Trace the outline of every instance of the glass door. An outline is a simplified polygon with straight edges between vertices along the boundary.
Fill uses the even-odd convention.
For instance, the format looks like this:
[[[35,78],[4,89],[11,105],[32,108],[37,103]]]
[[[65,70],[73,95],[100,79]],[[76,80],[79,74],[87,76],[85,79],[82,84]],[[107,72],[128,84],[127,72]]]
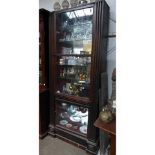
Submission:
[[[57,126],[63,129],[68,130],[74,133],[78,134],[82,136],[86,136],[87,135],[88,117],[88,108],[71,104],[66,103],[68,102],[56,101],[56,126]]]
[[[92,30],[93,12],[93,8],[91,7],[92,8],[87,8],[68,12],[60,13],[58,13],[56,19],[57,19],[56,24],[56,37],[57,41],[56,48],[56,53],[53,53],[56,55],[57,59],[57,76],[56,93],[61,93],[61,94],[77,96],[82,97],[88,97],[89,93],[90,81],[91,57],[92,49]]]

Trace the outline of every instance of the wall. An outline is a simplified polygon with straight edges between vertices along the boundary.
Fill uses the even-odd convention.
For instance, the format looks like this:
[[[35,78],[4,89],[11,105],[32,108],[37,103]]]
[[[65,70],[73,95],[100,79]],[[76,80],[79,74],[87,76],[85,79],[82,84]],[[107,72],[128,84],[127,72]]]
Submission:
[[[116,38],[109,38],[108,43],[107,58],[107,64],[108,80],[108,85],[109,93],[109,97],[111,96],[112,88],[112,84],[111,77],[113,69],[116,67]],[[109,35],[116,34],[116,0],[106,0],[106,1],[108,4],[110,8],[110,13],[109,28]]]
[[[53,11],[53,3],[57,0],[39,0],[39,8],[43,8],[49,11]]]
[[[109,98],[111,95],[112,90],[112,86],[111,75],[113,70],[116,66],[116,38],[109,38],[108,42],[107,59],[107,64],[108,80],[108,84],[109,94]],[[106,0],[106,1],[108,4],[110,8],[110,13],[109,28],[109,32],[110,36],[112,34],[116,34],[116,0]],[[39,8],[43,8],[50,11],[53,11],[53,4],[57,1],[61,4],[63,0],[39,0]]]

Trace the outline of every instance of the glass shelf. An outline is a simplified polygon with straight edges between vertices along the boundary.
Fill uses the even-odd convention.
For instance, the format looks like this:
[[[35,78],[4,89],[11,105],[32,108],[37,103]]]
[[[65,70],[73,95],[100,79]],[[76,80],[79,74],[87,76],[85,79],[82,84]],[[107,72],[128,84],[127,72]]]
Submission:
[[[82,26],[87,27],[92,27],[92,21],[88,20],[82,23],[82,20],[81,22],[79,21],[76,22],[76,21],[70,25],[68,24],[67,24],[66,20],[63,24],[65,25],[61,25],[60,29],[62,30],[60,31],[69,30],[71,29],[72,31],[75,27],[79,28],[80,27],[84,27]]]
[[[62,93],[66,95],[73,95],[81,97],[86,97],[88,96],[89,88],[89,83],[85,81],[79,81],[72,79],[59,79],[59,84],[60,82],[59,89],[58,88],[56,92],[58,93]]]
[[[85,39],[81,39],[83,38],[75,40],[70,40],[60,39],[59,42],[60,43],[73,44],[73,42],[80,41],[91,41],[91,38]]]
[[[53,56],[59,56],[57,57],[65,56],[69,56],[82,57],[91,57],[91,54],[53,54]]]
[[[63,80],[72,82],[76,83],[76,85],[80,84],[78,85],[85,83],[89,84],[86,82],[88,81],[80,80],[82,81],[77,80],[74,78],[68,78],[67,76],[65,77],[58,77],[59,80]]]
[[[87,65],[62,65],[58,64],[59,67],[75,67],[79,68],[83,67],[87,67]]]
[[[80,103],[80,105],[86,105],[84,104],[88,105],[86,104],[91,104],[91,102],[89,98],[87,97],[81,97],[73,95],[71,95],[59,92],[56,92],[55,95],[57,97],[64,100],[68,100],[68,101]]]

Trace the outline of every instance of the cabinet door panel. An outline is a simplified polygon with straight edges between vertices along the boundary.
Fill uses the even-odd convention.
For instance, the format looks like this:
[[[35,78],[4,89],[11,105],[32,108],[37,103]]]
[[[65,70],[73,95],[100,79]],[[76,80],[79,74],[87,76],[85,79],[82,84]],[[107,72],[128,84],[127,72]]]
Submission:
[[[62,93],[66,95],[70,95],[84,97],[88,97],[89,99],[90,85],[90,77],[92,49],[92,39],[93,11],[93,7],[89,7],[91,8],[87,8],[71,11],[56,14],[56,50],[54,54],[56,55],[56,81],[57,79],[55,93]]]
[[[86,136],[87,134],[88,116],[88,108],[80,106],[75,105],[67,102],[60,101],[56,101],[56,126],[57,126],[64,129],[64,130],[68,130],[74,133],[78,134],[82,136]]]

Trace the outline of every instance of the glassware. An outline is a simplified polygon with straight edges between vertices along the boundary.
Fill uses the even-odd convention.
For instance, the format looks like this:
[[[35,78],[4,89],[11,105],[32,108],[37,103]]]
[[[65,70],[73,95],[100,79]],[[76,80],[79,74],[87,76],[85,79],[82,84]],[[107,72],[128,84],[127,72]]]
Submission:
[[[62,54],[72,54],[73,50],[72,52],[72,48],[63,47],[62,50]]]
[[[60,65],[64,65],[65,64],[65,60],[63,59],[59,59],[59,63]]]
[[[65,93],[66,93],[67,89],[65,85],[63,85],[63,89],[62,92]]]
[[[63,58],[65,59],[65,65],[70,65],[68,64],[69,58],[68,57]]]

